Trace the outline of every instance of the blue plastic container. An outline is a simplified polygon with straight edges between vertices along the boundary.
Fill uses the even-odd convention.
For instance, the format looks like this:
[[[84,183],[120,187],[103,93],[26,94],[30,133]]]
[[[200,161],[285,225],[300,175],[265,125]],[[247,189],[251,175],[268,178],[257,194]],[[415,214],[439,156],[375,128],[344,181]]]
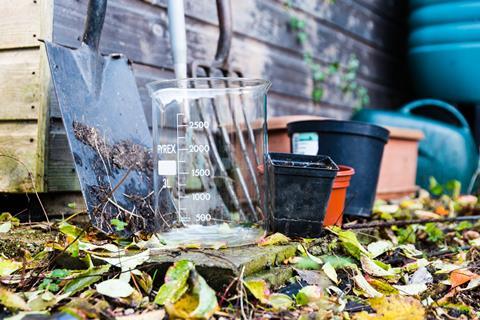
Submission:
[[[448,44],[470,42],[480,42],[480,23],[470,22],[467,23],[464,22],[460,23],[455,23],[434,25],[413,29],[409,36],[409,47],[414,48],[420,46],[439,44]]]
[[[464,22],[480,22],[480,1],[477,0],[473,1],[466,1],[458,0],[456,1],[434,1],[434,4],[424,6],[412,11],[409,18],[409,24],[412,29],[417,27]]]
[[[466,120],[456,108],[444,102],[431,99],[426,99],[413,102],[405,106],[398,111],[391,111],[367,109],[363,109],[353,115],[353,120],[366,122],[378,125],[389,126],[421,130],[425,137],[419,142],[419,151],[416,183],[423,188],[428,189],[430,176],[434,177],[441,183],[445,183],[451,180],[459,180],[462,184],[462,192],[468,192],[478,166],[479,157],[477,148]]]
[[[416,47],[409,50],[408,56],[410,71],[413,81],[414,88],[420,96],[427,97],[435,97],[441,99],[458,102],[472,103],[476,103],[480,102],[480,42],[466,43],[441,44]]]

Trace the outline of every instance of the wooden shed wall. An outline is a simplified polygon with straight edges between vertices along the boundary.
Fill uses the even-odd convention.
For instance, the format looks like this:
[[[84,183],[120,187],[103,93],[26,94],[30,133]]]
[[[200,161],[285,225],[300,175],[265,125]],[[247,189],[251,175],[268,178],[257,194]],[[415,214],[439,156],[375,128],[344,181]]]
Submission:
[[[359,82],[368,89],[372,107],[388,108],[397,106],[405,99],[403,55],[405,0],[336,0],[333,5],[321,0],[293,0],[294,14],[305,20],[308,31],[312,36],[308,43],[303,47],[297,43],[294,36],[288,28],[289,16],[282,0],[232,0],[234,37],[230,59],[232,65],[242,69],[246,76],[268,78],[273,83],[269,96],[269,115],[296,114],[315,114],[343,118],[349,117],[355,102],[344,95],[332,84],[327,84],[327,89],[322,102],[316,105],[311,102],[312,83],[308,69],[303,61],[304,49],[311,50],[321,65],[338,60],[343,66],[354,53],[360,61]],[[134,62],[133,66],[146,114],[150,121],[150,102],[144,85],[153,80],[173,77],[167,22],[166,0],[110,0],[100,49],[104,53],[120,52],[125,54]],[[189,59],[213,60],[218,34],[218,25],[214,0],[185,0]],[[51,105],[48,138],[48,156],[46,179],[49,191],[78,190],[73,162],[69,151],[58,108],[54,100]],[[55,42],[72,47],[78,46],[86,9],[86,0],[54,0],[53,38]]]
[[[0,5],[0,155],[0,192],[21,192],[44,191],[45,147],[45,138],[48,97],[46,93],[50,84],[48,67],[42,44],[37,40],[42,39],[51,39],[53,11],[52,0],[1,0]]]

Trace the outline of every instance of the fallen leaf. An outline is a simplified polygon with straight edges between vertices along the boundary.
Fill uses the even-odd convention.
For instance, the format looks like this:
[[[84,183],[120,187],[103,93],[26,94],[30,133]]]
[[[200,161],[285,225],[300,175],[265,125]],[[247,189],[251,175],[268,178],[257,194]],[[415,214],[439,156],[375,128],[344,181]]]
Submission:
[[[295,297],[296,299],[296,303],[301,306],[304,306],[317,301],[321,299],[324,295],[323,290],[321,287],[315,286],[308,286],[304,287],[297,293]]]
[[[43,317],[48,317],[49,313],[45,311],[21,311],[23,312],[19,312],[12,316],[6,317],[2,320],[18,320],[37,319],[43,319]]]
[[[0,225],[0,233],[7,233],[11,230],[12,226],[12,223],[9,221],[1,224]]]
[[[75,274],[70,275],[75,278],[68,281],[64,287],[63,290],[64,293],[69,296],[73,295],[78,292],[97,282],[101,279],[102,275],[109,271],[111,265],[101,265],[103,266],[94,267]]]
[[[327,262],[323,265],[322,269],[329,278],[331,280],[336,284],[340,283],[339,282],[337,274],[335,270],[331,264]]]
[[[9,259],[5,259],[0,256],[0,277],[7,276],[11,274],[16,271],[22,267],[22,263]]]
[[[419,268],[428,266],[431,263],[426,259],[424,257],[413,262],[408,263],[401,267],[402,270],[407,272],[411,272],[419,269]]]
[[[470,206],[474,205],[478,202],[478,198],[476,196],[470,195],[462,195],[457,198],[457,203],[461,205],[462,206]]]
[[[449,214],[449,210],[448,210],[443,206],[439,206],[435,208],[435,213],[441,216],[447,216]]]
[[[372,314],[368,314],[367,312],[363,311],[353,316],[353,320],[422,320],[426,318],[425,310],[420,301],[410,297],[405,297],[398,295],[393,295],[391,296],[386,296],[377,298],[369,299],[369,303],[372,308],[376,310],[376,313]]]
[[[28,305],[31,311],[43,311],[57,304],[58,300],[58,298],[52,293],[48,291],[44,292],[40,291],[33,295],[28,299]]]
[[[310,270],[317,270],[321,269],[321,264],[314,261],[310,258],[308,256],[304,256],[302,257],[295,257],[292,261],[295,265],[295,267],[299,269]]]
[[[376,212],[392,214],[398,211],[399,209],[399,205],[392,205],[384,204],[386,205],[382,205],[376,206],[374,211]]]
[[[418,284],[422,283],[426,284],[433,283],[433,278],[432,274],[428,271],[426,267],[423,266],[423,267],[418,268],[409,280],[408,284]]]
[[[320,271],[312,270],[305,270],[295,269],[295,270],[302,280],[306,282],[309,285],[315,285],[324,288],[326,288],[333,284],[324,272]]]
[[[125,298],[131,295],[134,290],[129,283],[118,279],[109,279],[97,284],[96,287],[97,292],[103,295],[114,298]]]
[[[174,303],[188,290],[187,281],[191,271],[195,268],[192,262],[185,260],[180,260],[182,261],[175,262],[174,265],[169,268],[165,276],[165,282],[160,288],[155,298],[154,302],[160,305],[164,305],[168,303]]]
[[[383,296],[383,295],[372,287],[361,273],[358,272],[353,278],[354,281],[358,287],[362,290],[365,295],[366,296],[370,298]]]
[[[418,295],[422,293],[428,289],[426,284],[424,283],[419,283],[421,284],[416,284],[398,285],[394,285],[392,286],[398,290],[400,294],[405,295],[411,296]]]
[[[150,249],[147,249],[137,254],[131,255],[121,255],[114,257],[105,257],[94,255],[92,257],[102,260],[112,265],[121,269],[120,279],[126,282],[130,282],[130,272],[140,265],[146,262],[150,257]]]
[[[243,281],[245,286],[254,297],[258,300],[263,303],[267,303],[267,299],[270,294],[269,290],[268,285],[265,280],[261,279],[250,279],[252,280]]]
[[[415,212],[414,212],[417,217],[417,218],[422,219],[438,219],[442,217],[440,215],[435,213],[431,211],[421,210],[415,210]]]
[[[396,274],[393,269],[386,270],[381,267],[373,260],[365,256],[361,256],[360,260],[361,262],[362,268],[364,272],[372,276],[381,277],[391,277],[396,275]]]
[[[210,319],[217,310],[218,308],[218,304],[214,289],[210,288],[204,279],[193,269],[190,273],[190,279],[193,287],[187,292],[175,303],[167,302],[164,306],[172,319],[176,318],[189,319]]]
[[[369,284],[380,293],[388,295],[394,294],[398,294],[398,290],[395,288],[390,284],[384,280],[380,279],[377,279],[369,277],[365,277]]]
[[[329,263],[336,269],[343,269],[347,268],[356,267],[355,262],[352,258],[348,257],[332,255],[324,255],[320,257],[324,263]]]
[[[290,242],[290,239],[284,235],[280,233],[275,233],[265,238],[260,239],[258,243],[259,246],[266,246],[273,245],[286,244]]]
[[[268,298],[268,303],[273,309],[277,311],[279,310],[283,310],[287,309],[293,305],[293,301],[288,295],[279,293],[272,293]]]
[[[450,283],[452,286],[452,288],[454,288],[468,282],[473,279],[478,277],[480,276],[476,274],[467,269],[456,269],[451,272],[449,277]]]
[[[161,309],[162,310],[148,311],[141,314],[136,314],[125,316],[121,316],[114,318],[117,320],[155,320],[164,319],[165,317],[165,310]]]
[[[432,266],[438,271],[434,272],[437,274],[451,273],[452,271],[460,269],[464,267],[466,265],[462,264],[459,264],[459,265],[442,261],[443,260],[436,260],[432,262],[431,261]]]
[[[361,254],[368,256],[372,255],[367,251],[363,245],[359,242],[355,233],[351,231],[344,231],[338,227],[330,227],[329,230],[336,234],[341,242],[341,244],[354,258],[360,259]]]
[[[61,233],[62,232],[64,234],[73,238],[82,238],[82,236],[84,232],[83,230],[73,225],[68,223],[69,222],[62,221],[59,225],[58,227]]]
[[[387,240],[381,240],[374,242],[370,243],[367,247],[367,249],[371,254],[371,258],[375,258],[390,250],[394,248],[394,246],[392,242]]]
[[[24,299],[17,294],[8,290],[8,289],[1,287],[0,288],[0,304],[4,306],[11,311],[15,311],[19,310],[26,311],[30,311],[30,308]]]
[[[471,280],[465,288],[461,288],[458,290],[462,291],[466,291],[474,289],[480,286],[480,277],[476,277]]]

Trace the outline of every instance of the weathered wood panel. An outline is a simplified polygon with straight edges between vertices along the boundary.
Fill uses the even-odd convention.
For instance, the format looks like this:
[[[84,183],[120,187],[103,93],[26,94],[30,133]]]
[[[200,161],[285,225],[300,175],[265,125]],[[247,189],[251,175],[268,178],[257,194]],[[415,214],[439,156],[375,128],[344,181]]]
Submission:
[[[36,156],[37,152],[36,148],[37,138],[37,126],[36,122],[0,122],[0,192],[25,192],[33,190],[36,173]]]
[[[16,120],[37,119],[38,114],[40,91],[39,70],[40,72],[40,52],[38,48],[33,49],[0,51],[0,120]]]
[[[293,1],[294,14],[306,21],[307,28],[312,35],[309,43],[302,47],[288,28],[289,16],[281,0],[232,0],[234,36],[231,54],[231,64],[242,69],[247,76],[268,78],[273,82],[269,97],[269,115],[309,113],[340,118],[348,118],[355,104],[354,99],[343,94],[333,80],[326,84],[322,104],[313,104],[310,99],[312,86],[309,71],[302,59],[305,49],[313,52],[317,62],[324,65],[338,60],[343,67],[353,53],[360,59],[359,82],[369,90],[372,106],[389,108],[400,105],[405,99],[403,84],[404,73],[402,52],[403,40],[403,19],[399,16],[405,5],[404,0],[337,0],[335,4],[327,6],[323,1]],[[145,112],[150,122],[150,100],[144,85],[150,81],[173,77],[171,56],[167,26],[166,0],[111,0],[108,5],[106,21],[100,47],[103,53],[122,52],[132,60]],[[214,0],[185,0],[189,60],[197,59],[211,61],[214,56],[218,34],[218,25]],[[70,190],[78,188],[73,165],[60,118],[58,107],[53,103],[50,109],[51,119],[49,160],[47,174],[49,190]],[[78,47],[85,17],[86,0],[55,0],[54,21],[54,42],[73,47]]]
[[[49,72],[46,68],[46,60],[40,39],[51,39],[53,15],[53,2],[49,0],[2,0],[0,6],[0,155],[0,192],[44,192],[45,148],[49,102],[48,92],[49,82]]]
[[[50,123],[50,127],[48,139],[48,160],[45,179],[48,191],[67,191],[80,190],[79,182],[77,178],[72,156],[68,144],[66,134],[60,119],[52,119]]]
[[[38,46],[38,39],[40,36],[40,31],[41,13],[42,7],[41,0],[36,1],[32,0],[0,0],[0,12],[1,16],[0,21],[0,49],[25,48]]]

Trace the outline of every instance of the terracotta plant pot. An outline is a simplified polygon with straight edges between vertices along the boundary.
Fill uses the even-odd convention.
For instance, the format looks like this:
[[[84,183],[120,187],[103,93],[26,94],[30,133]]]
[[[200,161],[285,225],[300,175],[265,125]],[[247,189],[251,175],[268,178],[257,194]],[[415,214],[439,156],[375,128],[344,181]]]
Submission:
[[[343,218],[343,212],[345,205],[345,201],[346,197],[347,189],[350,184],[350,180],[355,172],[353,168],[346,166],[342,165],[338,165],[339,170],[333,184],[332,190],[329,201],[324,220],[324,226],[329,226],[334,225],[341,226]]]
[[[286,116],[272,117],[268,119],[267,128],[268,126],[268,138],[269,152],[291,153],[291,145],[290,138],[288,135],[287,124],[294,121],[315,120],[324,119],[323,117],[307,115],[292,115]]]
[[[424,137],[422,131],[392,127],[387,127],[390,132],[390,137],[385,147],[381,165],[379,180],[377,190],[377,198],[388,200],[401,198],[410,194],[417,190],[416,183],[416,177],[418,150],[419,141]]]

